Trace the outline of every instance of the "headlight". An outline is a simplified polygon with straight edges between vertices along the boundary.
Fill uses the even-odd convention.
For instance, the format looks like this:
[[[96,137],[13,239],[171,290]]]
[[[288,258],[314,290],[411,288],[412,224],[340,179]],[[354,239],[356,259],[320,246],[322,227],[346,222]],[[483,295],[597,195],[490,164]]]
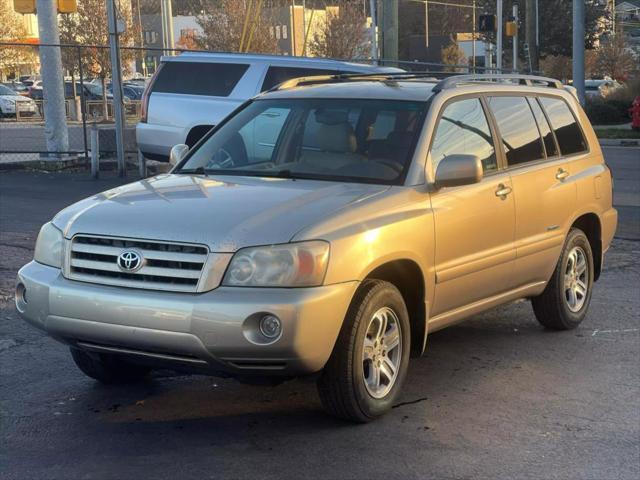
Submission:
[[[241,249],[233,256],[222,282],[225,286],[298,287],[320,286],[323,282],[329,258],[329,243],[322,241],[303,242]]]
[[[39,233],[36,243],[34,258],[36,262],[58,268],[62,268],[63,254],[63,248],[64,242],[62,232],[50,222],[43,225]]]

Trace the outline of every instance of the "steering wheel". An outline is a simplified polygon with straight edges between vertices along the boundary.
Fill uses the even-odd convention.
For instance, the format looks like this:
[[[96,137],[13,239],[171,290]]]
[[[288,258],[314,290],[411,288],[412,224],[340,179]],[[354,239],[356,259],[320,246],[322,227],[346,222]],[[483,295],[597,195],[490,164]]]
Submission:
[[[390,160],[384,160],[376,159],[375,161],[392,169],[398,174],[402,173],[402,171],[403,167],[397,162]]]
[[[218,168],[222,169],[235,167],[234,161],[230,153],[224,148],[220,148],[214,155],[212,159],[211,168]]]

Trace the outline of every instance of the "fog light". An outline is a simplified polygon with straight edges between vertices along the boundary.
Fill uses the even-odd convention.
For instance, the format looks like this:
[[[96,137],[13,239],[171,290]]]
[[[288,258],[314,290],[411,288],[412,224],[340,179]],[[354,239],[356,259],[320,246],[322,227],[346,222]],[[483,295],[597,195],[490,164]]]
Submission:
[[[261,318],[259,326],[262,334],[267,338],[272,339],[276,338],[280,335],[282,330],[281,323],[280,319],[273,315],[266,315]]]

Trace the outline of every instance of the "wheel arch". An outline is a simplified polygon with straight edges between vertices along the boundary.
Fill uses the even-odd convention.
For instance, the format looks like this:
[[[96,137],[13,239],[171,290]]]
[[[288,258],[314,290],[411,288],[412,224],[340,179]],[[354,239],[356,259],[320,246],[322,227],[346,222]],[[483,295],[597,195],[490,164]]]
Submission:
[[[375,267],[366,275],[365,279],[373,279],[386,281],[396,286],[402,295],[408,310],[411,329],[411,356],[419,356],[423,353],[426,341],[427,331],[427,312],[425,279],[422,269],[414,260],[404,258],[388,261]]]
[[[599,216],[595,213],[592,212],[583,214],[575,219],[572,225],[572,228],[577,228],[583,231],[587,237],[592,250],[594,263],[594,282],[598,279],[600,275],[602,266],[602,228]]]

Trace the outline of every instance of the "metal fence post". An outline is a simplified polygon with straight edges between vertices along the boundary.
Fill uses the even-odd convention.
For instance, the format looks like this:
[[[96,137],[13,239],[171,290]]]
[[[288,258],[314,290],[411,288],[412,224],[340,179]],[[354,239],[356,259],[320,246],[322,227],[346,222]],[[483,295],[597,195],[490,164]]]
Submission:
[[[139,174],[140,178],[146,178],[147,175],[146,160],[143,154],[139,149],[138,152]]]
[[[96,123],[93,123],[91,127],[91,174],[92,178],[97,179],[99,175],[99,131]]]

